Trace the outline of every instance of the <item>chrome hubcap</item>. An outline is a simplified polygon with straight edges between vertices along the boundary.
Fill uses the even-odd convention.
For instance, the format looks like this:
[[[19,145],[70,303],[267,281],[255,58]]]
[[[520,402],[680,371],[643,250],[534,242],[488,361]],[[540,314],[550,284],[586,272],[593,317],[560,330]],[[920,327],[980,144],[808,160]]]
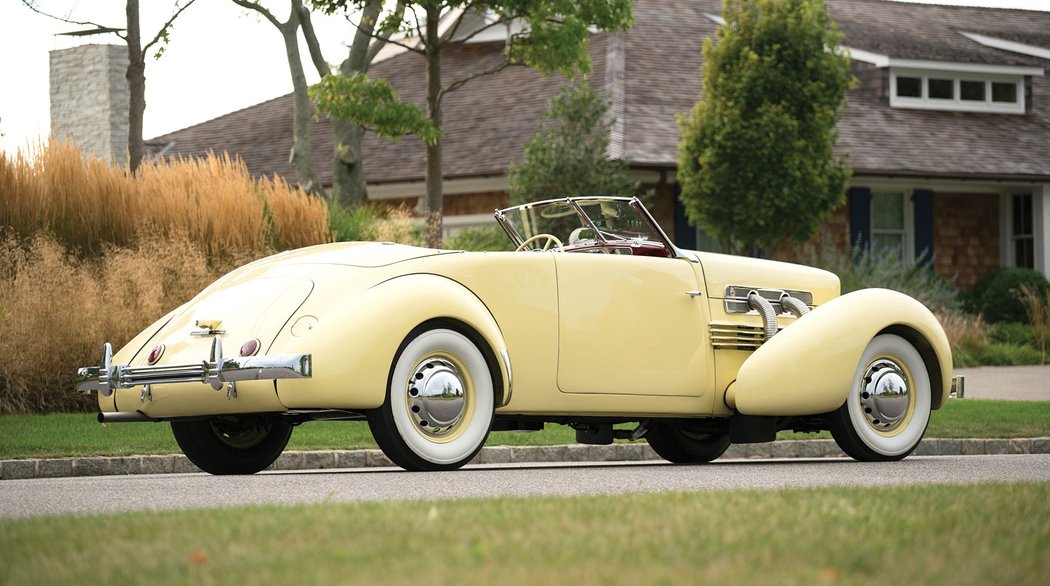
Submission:
[[[456,366],[450,361],[440,358],[432,358],[423,361],[415,367],[407,382],[406,395],[408,410],[412,420],[418,430],[424,435],[437,438],[445,436],[454,430],[463,417],[467,407],[464,377]]]
[[[901,366],[889,359],[880,359],[873,362],[867,369],[863,378],[860,396],[860,403],[868,425],[876,431],[885,432],[893,431],[902,423],[908,412],[910,401],[907,376]]]

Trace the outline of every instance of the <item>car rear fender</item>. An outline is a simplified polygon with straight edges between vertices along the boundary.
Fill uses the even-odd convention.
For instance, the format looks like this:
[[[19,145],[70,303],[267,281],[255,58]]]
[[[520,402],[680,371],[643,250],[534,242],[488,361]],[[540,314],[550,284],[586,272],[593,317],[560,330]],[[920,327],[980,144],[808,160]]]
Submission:
[[[313,354],[313,378],[309,380],[280,380],[277,386],[281,402],[289,408],[325,408],[370,409],[379,407],[384,401],[391,367],[399,348],[409,335],[420,326],[429,323],[458,330],[480,346],[495,374],[494,386],[497,393],[497,407],[505,405],[512,389],[509,359],[500,329],[486,306],[471,290],[449,278],[432,274],[411,274],[386,280],[340,303],[324,309],[324,315],[314,307],[304,306],[301,312],[311,312],[318,317],[316,327],[296,338],[284,331],[275,343],[274,353],[290,351],[292,346],[307,349]]]
[[[933,396],[932,407],[938,409],[947,398],[951,383],[952,357],[947,337],[934,315],[918,301],[899,292],[882,289],[864,289],[833,299],[800,318],[757,349],[743,364],[725,396],[726,404],[742,414],[779,416],[810,415],[833,411],[845,401],[864,349],[875,336],[881,333],[894,333],[910,341],[920,353],[929,372]]]

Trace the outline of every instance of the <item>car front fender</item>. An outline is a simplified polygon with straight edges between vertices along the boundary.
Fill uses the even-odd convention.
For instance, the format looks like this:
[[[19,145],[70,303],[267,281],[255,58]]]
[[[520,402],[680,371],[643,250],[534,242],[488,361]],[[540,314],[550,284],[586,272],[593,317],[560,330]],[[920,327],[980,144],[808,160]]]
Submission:
[[[831,411],[843,404],[858,368],[861,355],[871,340],[880,333],[892,333],[902,336],[914,345],[921,355],[930,374],[932,407],[937,410],[947,399],[951,383],[952,357],[948,340],[937,318],[920,302],[899,292],[883,289],[864,289],[833,299],[810,312],[763,344],[743,364],[725,396],[727,405],[746,415],[789,416],[812,415]]]
[[[290,322],[294,323],[303,314],[316,315],[316,323],[308,332],[293,336],[289,330],[282,333],[275,342],[273,353],[301,348],[313,354],[313,378],[309,380],[278,380],[277,388],[281,403],[291,409],[336,408],[360,410],[378,408],[385,399],[390,370],[399,348],[413,330],[426,322],[445,323],[489,347],[482,349],[498,371],[494,386],[497,390],[496,407],[506,405],[512,391],[510,364],[501,330],[485,304],[468,288],[449,278],[432,274],[410,274],[389,279],[340,302],[330,303],[327,308],[307,303]]]

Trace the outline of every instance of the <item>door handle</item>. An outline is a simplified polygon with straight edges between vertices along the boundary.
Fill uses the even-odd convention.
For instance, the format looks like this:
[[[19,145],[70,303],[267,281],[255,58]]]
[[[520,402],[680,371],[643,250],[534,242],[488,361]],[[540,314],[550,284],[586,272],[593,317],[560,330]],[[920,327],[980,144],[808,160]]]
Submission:
[[[692,298],[702,296],[702,292],[697,290],[698,291],[686,291],[685,294]]]

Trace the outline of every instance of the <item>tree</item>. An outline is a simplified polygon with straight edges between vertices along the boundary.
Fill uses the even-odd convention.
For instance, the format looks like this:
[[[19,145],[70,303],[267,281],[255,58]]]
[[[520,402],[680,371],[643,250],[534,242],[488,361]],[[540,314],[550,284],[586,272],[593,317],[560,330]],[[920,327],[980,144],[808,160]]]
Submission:
[[[390,41],[422,56],[426,61],[426,114],[432,134],[424,138],[426,143],[426,244],[437,249],[441,246],[443,205],[442,140],[442,105],[444,97],[478,77],[494,74],[512,65],[525,65],[545,73],[560,72],[570,77],[578,72],[590,72],[587,42],[591,27],[607,31],[621,31],[634,22],[631,0],[416,0],[405,3],[408,9],[404,17],[388,24],[383,30],[395,29],[412,36],[413,42]],[[503,60],[489,69],[460,77],[447,84],[442,79],[441,55],[447,47],[468,42],[480,33],[502,26],[508,31]],[[373,116],[387,114],[373,103],[363,103],[358,96],[368,92],[365,86],[373,82],[363,75],[341,83],[341,92],[321,92],[315,101],[321,111],[337,111],[351,121],[368,126],[374,122]],[[465,19],[479,15],[484,16],[484,23],[470,30],[462,28]]]
[[[607,102],[586,79],[577,79],[565,85],[559,95],[551,100],[537,130],[524,147],[524,159],[521,165],[511,164],[508,175],[509,193],[512,205],[564,196],[591,195],[621,195],[633,193],[638,185],[627,176],[627,166],[624,160],[607,158],[612,121],[607,118]]]
[[[129,131],[128,142],[129,158],[128,162],[131,173],[135,173],[140,165],[145,153],[143,134],[143,120],[145,108],[145,57],[154,46],[160,45],[156,54],[158,58],[163,54],[163,45],[169,41],[174,22],[179,15],[197,0],[175,0],[171,17],[162,26],[149,42],[142,46],[139,16],[139,0],[126,0],[126,28],[124,32],[89,21],[82,21],[45,12],[39,8],[35,0],[21,0],[25,6],[38,13],[67,23],[97,27],[100,33],[112,33],[124,40],[128,47],[129,63],[126,75],[129,88]]]
[[[300,186],[310,192],[321,193],[321,186],[314,169],[309,128],[311,117],[310,99],[298,43],[298,34],[301,29],[312,63],[321,77],[333,74],[331,67],[322,54],[319,41],[312,25],[310,9],[300,0],[291,0],[288,20],[281,22],[257,0],[233,0],[236,4],[259,13],[278,29],[284,42],[293,85],[293,137],[292,160]],[[344,11],[348,20],[356,16],[355,33],[346,57],[339,66],[339,74],[348,76],[364,74],[393,31],[376,31],[383,8],[384,0],[311,0],[310,4],[328,14]],[[335,151],[334,155],[332,199],[346,206],[356,206],[366,201],[366,187],[364,179],[361,149],[365,129],[360,125],[344,119],[334,119],[333,124]],[[390,16],[399,19],[404,10],[404,5],[399,3]]]
[[[682,186],[681,199],[690,221],[700,224],[722,242],[723,250],[755,254],[758,248],[786,240],[800,242],[813,238],[822,220],[843,203],[849,171],[845,157],[835,157],[833,149],[837,134],[835,127],[845,101],[845,92],[852,82],[848,56],[838,49],[842,36],[828,17],[824,0],[723,0],[724,25],[718,29],[717,44],[706,38],[703,47],[703,95],[688,117],[679,120],[682,134],[678,178]]]

